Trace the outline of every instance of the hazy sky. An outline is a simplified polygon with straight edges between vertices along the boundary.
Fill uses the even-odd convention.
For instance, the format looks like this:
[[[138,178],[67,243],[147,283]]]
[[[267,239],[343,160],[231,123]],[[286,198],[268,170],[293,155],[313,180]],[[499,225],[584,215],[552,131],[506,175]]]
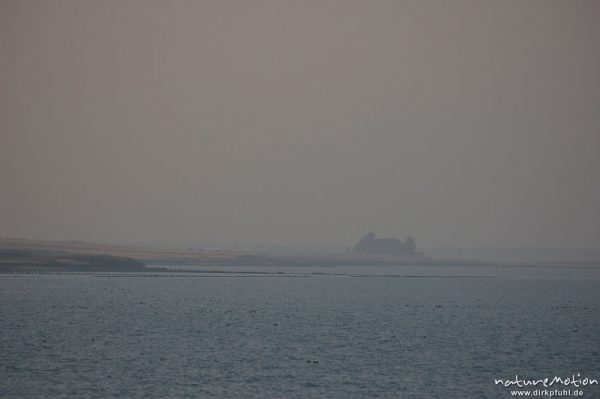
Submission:
[[[526,246],[600,248],[600,1],[483,1],[225,0],[203,1],[50,1],[0,0],[0,237],[209,245],[256,243],[304,245],[351,245],[368,231],[401,238],[412,234],[421,246]]]

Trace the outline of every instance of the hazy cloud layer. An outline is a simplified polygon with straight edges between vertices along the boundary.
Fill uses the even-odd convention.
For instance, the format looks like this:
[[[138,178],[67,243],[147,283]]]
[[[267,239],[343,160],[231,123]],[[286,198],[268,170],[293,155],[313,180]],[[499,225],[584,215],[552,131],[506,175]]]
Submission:
[[[528,245],[558,247],[600,247],[600,1],[259,1],[0,1],[0,236],[210,245],[250,243],[351,245],[369,230],[381,236],[413,236],[423,245]]]

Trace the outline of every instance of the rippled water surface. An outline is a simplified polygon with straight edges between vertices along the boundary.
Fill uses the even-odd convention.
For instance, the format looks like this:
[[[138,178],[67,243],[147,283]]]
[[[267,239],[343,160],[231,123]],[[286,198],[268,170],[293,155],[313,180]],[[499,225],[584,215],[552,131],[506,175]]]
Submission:
[[[372,398],[510,398],[509,389],[494,385],[494,379],[520,376],[536,378],[578,374],[600,379],[600,269],[533,268],[516,272],[511,268],[465,269],[370,269],[334,268],[326,271],[315,267],[301,270],[252,269],[250,274],[239,268],[220,269],[185,275],[177,274],[161,277],[134,275],[2,275],[0,283],[0,397],[29,398],[64,397],[239,398]],[[599,386],[585,387],[585,398],[600,397]]]

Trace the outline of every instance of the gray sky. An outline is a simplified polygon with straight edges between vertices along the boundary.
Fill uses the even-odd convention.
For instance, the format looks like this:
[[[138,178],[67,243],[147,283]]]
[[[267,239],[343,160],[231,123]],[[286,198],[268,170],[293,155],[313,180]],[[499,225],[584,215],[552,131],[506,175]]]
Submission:
[[[600,248],[600,1],[586,1],[327,1],[240,0],[236,1],[55,1],[0,0],[0,236],[121,242],[214,245],[253,243],[305,245],[351,245],[366,232],[402,238],[412,234],[422,246],[527,246]]]

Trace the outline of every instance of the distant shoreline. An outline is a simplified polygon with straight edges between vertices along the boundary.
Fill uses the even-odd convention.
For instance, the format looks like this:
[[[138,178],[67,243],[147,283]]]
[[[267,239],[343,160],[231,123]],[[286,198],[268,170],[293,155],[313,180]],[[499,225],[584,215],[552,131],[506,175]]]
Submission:
[[[176,266],[209,266],[213,267],[230,266],[299,267],[319,266],[328,267],[357,266],[425,266],[448,267],[456,266],[467,267],[524,267],[557,268],[566,266],[577,268],[600,268],[600,262],[537,262],[509,263],[489,261],[434,259],[423,255],[407,256],[379,256],[350,254],[326,255],[261,255],[222,250],[169,249],[165,250],[153,248],[114,246],[77,242],[59,242],[11,239],[0,239],[0,273],[31,272],[132,272],[173,273],[177,269],[161,267],[165,265]]]

